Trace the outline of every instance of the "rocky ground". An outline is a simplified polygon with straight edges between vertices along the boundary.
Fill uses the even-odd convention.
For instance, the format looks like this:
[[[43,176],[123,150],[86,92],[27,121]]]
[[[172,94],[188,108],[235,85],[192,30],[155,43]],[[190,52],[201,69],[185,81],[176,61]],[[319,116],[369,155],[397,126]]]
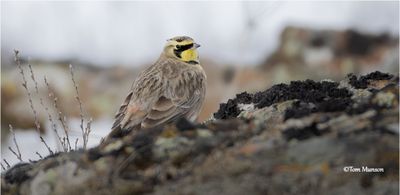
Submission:
[[[399,194],[399,168],[399,77],[395,75],[374,72],[364,76],[350,75],[339,83],[327,80],[319,82],[308,80],[275,85],[264,91],[252,94],[244,92],[222,104],[211,119],[202,124],[192,124],[182,119],[171,125],[131,133],[105,142],[89,151],[76,151],[52,155],[36,162],[19,164],[1,173],[2,194],[173,194],[341,194]],[[360,168],[364,166],[371,168],[383,168],[383,172],[347,172],[343,170],[349,166]]]

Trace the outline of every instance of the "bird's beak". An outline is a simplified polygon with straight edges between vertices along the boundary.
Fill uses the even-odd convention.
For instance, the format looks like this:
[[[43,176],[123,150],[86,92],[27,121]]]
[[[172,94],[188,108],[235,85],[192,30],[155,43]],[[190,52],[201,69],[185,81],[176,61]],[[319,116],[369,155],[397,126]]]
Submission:
[[[198,48],[202,45],[196,43],[194,43],[194,48]]]

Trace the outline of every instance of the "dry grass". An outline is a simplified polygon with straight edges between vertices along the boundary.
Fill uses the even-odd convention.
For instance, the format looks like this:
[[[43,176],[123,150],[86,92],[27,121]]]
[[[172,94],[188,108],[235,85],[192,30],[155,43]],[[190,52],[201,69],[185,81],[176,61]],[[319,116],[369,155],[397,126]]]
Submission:
[[[53,107],[57,112],[56,117],[52,115],[48,106],[45,105],[42,97],[40,96],[38,84],[32,65],[28,64],[29,71],[31,80],[34,85],[34,90],[40,101],[40,104],[44,109],[47,115],[47,118],[51,125],[51,130],[55,132],[57,138],[57,142],[61,145],[62,151],[58,152],[69,152],[73,150],[69,134],[70,128],[67,123],[67,118],[60,110],[58,103],[58,99],[46,77],[43,78],[48,91],[48,97],[51,102],[53,102]],[[27,95],[30,108],[34,117],[35,129],[40,139],[41,143],[43,143],[50,155],[54,154],[56,150],[51,149],[41,134],[41,130],[42,128],[39,122],[39,114],[33,102],[32,94],[29,88],[26,73],[21,64],[18,50],[14,50],[14,59],[22,79],[22,85]],[[71,64],[70,67],[71,78],[76,94],[75,98],[78,102],[80,114],[80,126],[82,134],[82,139],[83,143],[82,148],[86,151],[90,132],[91,134],[91,127],[92,119],[87,120],[84,113],[83,104],[79,94],[78,83],[75,81],[73,68]],[[23,160],[12,125],[10,124],[9,129],[13,137],[14,148],[10,146],[8,148],[21,163]],[[6,159],[3,159],[4,163],[0,163],[3,170],[10,168],[10,165]],[[77,138],[74,143],[74,150],[78,150],[78,143],[79,139]],[[64,135],[60,134],[57,128],[57,121],[59,123]],[[44,157],[38,152],[34,152],[41,160]],[[32,162],[29,158],[28,161]]]
[[[73,67],[70,63],[69,67],[71,75],[71,77],[76,94],[75,98],[77,101],[79,105],[80,113],[80,120],[81,118],[80,126],[82,134],[83,140],[83,149],[86,149],[89,136],[91,130],[90,126],[91,126],[92,119],[88,120],[86,124],[86,128],[84,128],[84,124],[85,118],[82,103],[79,93],[78,86],[74,78],[74,74]],[[77,144],[76,142],[75,146]]]
[[[13,138],[13,141],[15,145],[17,151],[15,152],[10,145],[8,148],[17,158],[17,159],[21,161],[20,162],[24,161],[22,160],[22,156],[17,142],[16,139],[15,133],[13,129],[12,125],[9,125],[9,129],[12,134]]]
[[[38,118],[38,114],[35,108],[32,100],[32,96],[30,90],[28,89],[28,85],[24,71],[21,65],[19,56],[19,52],[18,50],[14,50],[15,58],[15,62],[19,69],[22,77],[23,81],[22,85],[25,90],[27,93],[28,98],[30,105],[30,107],[33,113],[35,121],[35,124],[36,130],[42,143],[43,143],[49,152],[50,154],[54,154],[54,153],[50,148],[46,142],[41,135],[41,133],[40,128],[41,130],[40,124]],[[33,78],[34,81],[34,76],[30,76]],[[33,75],[33,71],[32,74]]]
[[[64,133],[64,137],[60,137],[58,132],[56,128],[53,129],[53,131],[55,131],[61,145],[65,153],[72,150],[69,137],[69,133],[70,129],[66,121],[66,116],[63,116],[63,114],[60,110],[59,106],[58,105],[58,98],[56,97],[54,92],[50,86],[49,82],[48,82],[46,77],[44,77],[44,81],[47,87],[48,91],[48,96],[53,103],[53,107],[54,107],[57,113],[57,118],[59,122],[60,123]]]

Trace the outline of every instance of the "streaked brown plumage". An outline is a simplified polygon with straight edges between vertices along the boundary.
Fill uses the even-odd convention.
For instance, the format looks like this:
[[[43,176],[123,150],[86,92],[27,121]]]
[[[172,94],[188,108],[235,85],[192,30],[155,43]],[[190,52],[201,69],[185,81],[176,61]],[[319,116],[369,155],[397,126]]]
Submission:
[[[196,120],[204,100],[206,89],[206,75],[199,62],[196,48],[199,47],[190,37],[180,36],[168,40],[157,62],[142,72],[140,74],[133,84],[130,92],[122,105],[116,115],[112,130],[109,136],[113,136],[119,133],[134,130],[139,130],[143,128],[154,127],[163,124],[171,122],[182,117],[184,117],[191,121]]]

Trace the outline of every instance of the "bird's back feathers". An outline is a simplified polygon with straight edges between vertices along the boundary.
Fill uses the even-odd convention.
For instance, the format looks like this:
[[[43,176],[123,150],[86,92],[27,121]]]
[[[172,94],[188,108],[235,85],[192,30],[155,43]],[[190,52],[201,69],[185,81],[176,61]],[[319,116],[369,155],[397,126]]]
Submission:
[[[160,59],[154,64],[141,73],[135,81],[130,92],[117,113],[115,119],[110,135],[114,135],[119,131],[128,131],[157,126],[166,123],[185,117],[193,122],[199,113],[204,99],[206,86],[206,77],[204,71],[199,64],[194,65],[179,61],[174,59],[166,58],[161,55]]]

